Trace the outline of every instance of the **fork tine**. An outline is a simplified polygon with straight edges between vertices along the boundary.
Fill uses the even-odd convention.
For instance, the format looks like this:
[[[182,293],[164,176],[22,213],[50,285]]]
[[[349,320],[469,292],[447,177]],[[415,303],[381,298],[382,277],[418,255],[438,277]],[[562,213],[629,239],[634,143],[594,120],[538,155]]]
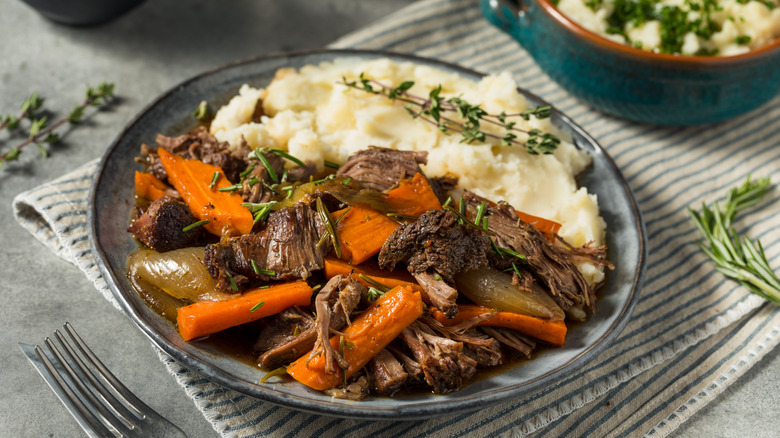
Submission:
[[[110,436],[111,432],[107,429],[74,392],[62,376],[63,371],[54,365],[42,349],[38,345],[34,346],[26,344],[20,343],[20,347],[32,358],[29,354],[29,349],[32,348],[40,362],[34,364],[41,375],[53,390],[59,399],[65,404],[69,411],[77,421],[81,428],[91,437],[101,437]],[[38,364],[44,368],[39,368]]]
[[[106,382],[113,389],[116,394],[122,398],[127,406],[136,411],[139,417],[143,418],[147,416],[162,418],[159,414],[139,399],[126,387],[122,384],[91,350],[74,329],[71,324],[66,322],[63,326],[74,341],[85,358],[89,360],[94,369]]]
[[[127,409],[126,405],[119,401],[106,385],[96,377],[93,370],[95,366],[89,367],[75,351],[59,330],[55,330],[55,335],[61,344],[66,350],[72,361],[80,370],[82,375],[88,379],[91,384],[92,392],[103,399],[102,404],[113,411],[113,415],[117,416],[127,426],[131,427],[136,422],[137,418],[143,419],[142,415],[137,415]]]
[[[105,404],[95,396],[95,394],[82,382],[86,379],[89,379],[89,376],[79,373],[71,364],[77,365],[78,359],[72,355],[72,350],[64,349],[70,360],[65,359],[64,355],[55,345],[51,339],[47,337],[44,341],[56,358],[62,365],[80,395],[86,399],[91,405],[93,414],[105,424],[123,435],[128,435],[132,433],[122,421],[106,408]],[[55,331],[55,334],[62,343],[64,339],[59,331]],[[92,380],[95,380],[93,376]]]

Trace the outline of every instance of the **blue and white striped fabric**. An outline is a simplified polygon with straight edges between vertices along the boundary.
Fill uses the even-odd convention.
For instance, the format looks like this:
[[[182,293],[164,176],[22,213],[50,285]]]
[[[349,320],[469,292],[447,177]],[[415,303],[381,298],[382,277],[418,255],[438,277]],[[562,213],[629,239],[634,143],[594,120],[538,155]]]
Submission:
[[[750,174],[780,180],[780,98],[761,109],[731,122],[708,127],[666,128],[630,123],[601,115],[567,94],[545,76],[519,45],[483,20],[476,0],[424,0],[336,42],[333,47],[371,48],[414,53],[453,62],[487,73],[508,70],[520,85],[555,105],[591,133],[617,162],[635,194],[648,228],[650,258],[640,299],[630,323],[613,345],[585,368],[550,387],[521,399],[468,414],[417,422],[374,422],[320,417],[264,403],[209,382],[164,355],[159,356],[217,430],[225,437],[290,436],[360,437],[369,436],[463,436],[476,435],[537,436],[665,436],[719,394],[780,341],[780,310],[714,271],[712,264],[697,247],[697,231],[687,215],[686,207],[715,200]],[[96,165],[95,161],[58,180],[20,195],[15,201],[18,220],[39,239],[63,257],[80,267],[107,298],[112,300],[90,254],[86,237],[86,198]],[[762,204],[745,213],[736,225],[738,231],[761,240],[772,267],[780,264],[780,191],[774,190]]]

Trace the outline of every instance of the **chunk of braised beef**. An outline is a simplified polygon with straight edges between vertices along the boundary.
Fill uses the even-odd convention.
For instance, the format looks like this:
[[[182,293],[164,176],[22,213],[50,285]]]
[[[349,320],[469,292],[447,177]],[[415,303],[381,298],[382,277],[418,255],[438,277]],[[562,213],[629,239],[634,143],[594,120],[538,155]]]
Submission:
[[[314,176],[317,172],[317,168],[315,163],[309,160],[304,161],[304,166],[294,166],[288,169],[288,181],[295,182],[309,182],[310,178]]]
[[[198,221],[184,202],[169,196],[163,196],[150,204],[146,211],[131,224],[128,230],[132,235],[150,248],[160,252],[164,252],[186,247],[197,246],[205,242],[206,235],[202,227],[195,227],[185,232],[184,228]]]
[[[481,367],[491,367],[499,365],[503,362],[503,357],[498,343],[493,339],[474,329],[457,330],[453,327],[448,327],[443,325],[433,318],[428,316],[421,318],[425,323],[429,327],[439,335],[446,338],[463,343],[464,346],[463,351],[466,356],[476,361],[477,365]]]
[[[376,391],[381,394],[391,396],[401,389],[408,379],[410,377],[402,365],[390,351],[383,349],[369,361],[368,368]]]
[[[257,353],[264,353],[274,348],[288,343],[310,328],[314,327],[314,317],[297,306],[293,306],[283,311],[273,320],[272,324],[265,327],[261,332],[252,350]],[[300,357],[308,349],[299,354]]]
[[[476,214],[476,207],[486,201],[485,214],[488,218],[489,230],[495,234],[494,241],[497,247],[511,250],[525,256],[525,263],[519,263],[517,258],[508,254],[500,255],[492,253],[489,264],[496,269],[503,270],[511,269],[514,262],[521,270],[532,275],[535,280],[546,289],[561,308],[566,310],[572,307],[587,307],[596,312],[594,291],[571,260],[572,250],[564,246],[555,245],[531,225],[519,219],[514,208],[505,202],[492,203],[470,192],[464,192],[463,198],[466,203],[469,216],[473,218]]]
[[[317,245],[326,229],[317,213],[304,204],[299,203],[271,213],[266,222],[261,225],[258,232],[233,238],[211,245],[207,245],[204,262],[212,276],[218,280],[218,288],[225,291],[232,290],[231,277],[235,284],[239,275],[249,279],[270,280],[308,279],[312,272],[322,269],[324,264],[324,257],[330,249],[328,241],[321,245]]]
[[[489,265],[487,257],[490,247],[489,241],[483,232],[472,227],[459,224],[457,213],[447,210],[432,210],[423,214],[416,221],[399,226],[385,242],[379,254],[379,264],[381,268],[392,270],[397,263],[405,262],[409,272],[415,274],[433,270],[447,282],[452,282],[455,274]]]
[[[444,313],[447,318],[453,318],[457,313],[457,306],[456,301],[458,294],[456,289],[448,284],[440,275],[436,274],[432,268],[427,271],[412,274],[422,289],[423,296],[435,306]]]
[[[345,164],[340,167],[338,174],[351,178],[360,183],[363,187],[381,192],[395,187],[401,179],[409,178],[421,171],[419,165],[427,163],[427,152],[413,151],[404,151],[386,148],[371,146],[367,149],[359,152],[348,158]]]

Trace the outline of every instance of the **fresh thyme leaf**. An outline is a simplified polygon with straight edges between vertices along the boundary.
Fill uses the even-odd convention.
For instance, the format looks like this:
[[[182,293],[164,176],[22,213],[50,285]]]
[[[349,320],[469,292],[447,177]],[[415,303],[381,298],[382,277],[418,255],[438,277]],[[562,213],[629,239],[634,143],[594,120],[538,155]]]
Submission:
[[[198,221],[186,226],[182,229],[182,232],[187,232],[193,229],[207,224],[211,222],[208,220],[200,220],[202,221]]]
[[[438,86],[429,91],[427,99],[407,92],[414,84],[410,81],[405,81],[395,88],[370,79],[361,72],[359,81],[349,81],[343,77],[341,83],[346,86],[364,91],[371,94],[385,96],[403,106],[413,118],[418,118],[434,125],[445,134],[458,133],[462,136],[461,143],[471,144],[476,142],[485,143],[489,138],[499,142],[503,146],[526,145],[515,132],[530,133],[517,126],[517,122],[508,118],[513,117],[528,120],[533,116],[538,119],[549,118],[553,112],[550,106],[542,106],[529,109],[520,114],[508,115],[504,113],[497,115],[488,114],[480,105],[474,105],[459,97],[446,98],[442,94],[442,85]],[[534,138],[535,144],[525,147],[529,153],[540,154],[551,154],[561,141],[553,135],[538,133]],[[488,133],[480,128],[484,122],[501,127],[505,132],[501,134]]]
[[[700,247],[716,265],[716,270],[737,281],[750,291],[780,306],[780,280],[769,264],[760,241],[752,241],[745,237],[739,235],[732,225],[737,213],[760,202],[770,189],[770,178],[762,178],[752,181],[748,175],[744,185],[729,190],[722,209],[717,201],[710,206],[703,203],[700,212],[689,208],[690,215],[699,231],[705,240],[699,243]]]

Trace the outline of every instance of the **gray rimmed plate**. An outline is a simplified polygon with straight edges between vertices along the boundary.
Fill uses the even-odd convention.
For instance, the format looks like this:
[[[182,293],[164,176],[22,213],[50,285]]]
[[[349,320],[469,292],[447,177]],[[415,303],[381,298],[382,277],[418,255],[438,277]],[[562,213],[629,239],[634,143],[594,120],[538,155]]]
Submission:
[[[93,186],[89,210],[89,236],[95,258],[115,297],[137,326],[160,348],[186,366],[219,384],[266,401],[312,413],[362,419],[420,419],[473,410],[511,399],[552,384],[574,373],[602,352],[618,335],[627,323],[636,302],[647,256],[644,225],[632,194],[623,177],[610,157],[591,137],[564,115],[554,110],[552,120],[559,129],[570,134],[577,146],[589,152],[595,162],[580,178],[580,183],[598,196],[603,217],[606,221],[610,259],[617,268],[608,273],[607,285],[599,293],[598,312],[586,323],[570,328],[564,348],[542,350],[535,358],[476,381],[457,392],[444,395],[414,394],[398,398],[372,397],[358,403],[335,399],[296,383],[260,384],[261,371],[203,344],[184,342],[173,325],[152,311],[134,291],[125,277],[126,260],[137,245],[126,231],[133,202],[133,172],[142,168],[133,161],[142,143],[153,143],[157,134],[177,135],[194,126],[192,111],[205,99],[214,109],[227,102],[244,82],[259,88],[266,86],[279,68],[304,66],[342,58],[374,59],[384,57],[432,66],[477,80],[482,74],[454,65],[409,55],[372,51],[338,50],[313,51],[270,55],[235,62],[204,73],[182,83],[162,95],[139,114],[120,134],[104,155]],[[522,90],[533,106],[545,104],[537,97]]]

